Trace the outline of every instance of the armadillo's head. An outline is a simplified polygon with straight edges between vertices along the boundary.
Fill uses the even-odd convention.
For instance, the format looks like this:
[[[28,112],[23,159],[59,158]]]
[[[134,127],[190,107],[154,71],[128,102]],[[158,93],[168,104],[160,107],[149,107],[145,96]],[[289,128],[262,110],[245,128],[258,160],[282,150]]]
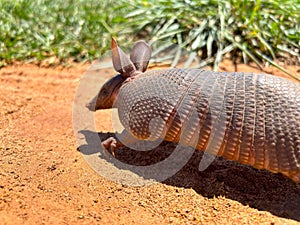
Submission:
[[[113,65],[115,69],[119,74],[115,76],[105,83],[102,87],[97,96],[92,99],[86,106],[92,111],[95,111],[101,109],[105,109],[112,108],[117,97],[120,88],[125,80],[129,80],[126,78],[131,78],[139,74],[144,72],[147,68],[151,55],[151,50],[149,46],[143,41],[139,41],[135,43],[132,49],[130,54],[130,58],[119,48],[115,40],[112,39],[111,47],[112,55],[112,59]]]
[[[106,82],[102,87],[99,92],[86,106],[89,110],[94,111],[102,109],[107,109],[112,108],[115,101],[117,97],[117,95],[122,84],[125,80],[121,75],[116,75]]]

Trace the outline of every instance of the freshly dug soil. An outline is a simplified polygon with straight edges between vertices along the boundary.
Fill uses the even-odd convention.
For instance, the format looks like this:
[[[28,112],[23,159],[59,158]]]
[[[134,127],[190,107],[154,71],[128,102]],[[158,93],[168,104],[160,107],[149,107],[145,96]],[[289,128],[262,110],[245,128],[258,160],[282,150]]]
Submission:
[[[165,181],[148,186],[138,187],[125,186],[108,180],[97,173],[87,164],[77,146],[72,127],[72,107],[77,86],[89,65],[75,65],[70,68],[42,68],[32,65],[14,65],[0,69],[0,136],[0,224],[141,224],[300,224],[300,188],[290,180],[281,175],[258,170],[219,158],[214,161],[204,172],[198,172],[198,165],[202,153],[195,153],[188,163],[176,174]],[[106,132],[113,132],[111,125],[111,111],[96,112],[97,130],[104,137]],[[236,66],[238,71],[261,72],[255,68],[241,64]],[[227,60],[221,65],[221,70],[234,71],[235,67]],[[174,145],[169,143],[163,143],[157,151],[168,151]],[[268,68],[264,71],[284,77],[283,73],[273,68]],[[289,66],[288,70],[299,76],[300,68]],[[102,75],[103,80],[115,74],[111,69]],[[116,152],[116,158],[121,157],[121,149]],[[130,159],[130,151],[125,157]]]

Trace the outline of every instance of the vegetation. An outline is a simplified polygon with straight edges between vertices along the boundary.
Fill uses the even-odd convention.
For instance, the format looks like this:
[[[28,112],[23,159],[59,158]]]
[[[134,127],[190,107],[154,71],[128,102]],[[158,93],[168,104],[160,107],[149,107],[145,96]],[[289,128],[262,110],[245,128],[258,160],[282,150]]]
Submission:
[[[300,63],[300,2],[295,0],[145,0],[141,1],[133,0],[112,1],[108,0],[37,0],[33,1],[21,0],[0,0],[0,60],[2,64],[9,63],[15,60],[38,61],[48,58],[54,57],[62,61],[69,59],[80,61],[95,59],[108,49],[111,36],[116,36],[120,43],[130,44],[133,40],[141,37],[152,41],[162,40],[178,44],[192,51],[196,51],[202,58],[204,63],[212,63],[216,69],[224,55],[228,54],[233,58],[241,59],[247,63],[249,59],[259,64],[265,62],[278,66],[275,59],[294,59],[293,62]]]
[[[122,29],[122,25],[128,21],[124,17],[125,11],[121,4],[113,6],[109,1],[105,0],[98,1],[94,0],[35,0],[31,1],[23,0],[0,0],[0,61],[7,63],[17,60],[35,60],[39,61],[54,56],[63,61],[69,58],[71,58],[77,61],[90,60],[98,56],[108,48],[112,34],[118,34]],[[124,37],[132,34],[132,31],[128,33],[122,31]]]

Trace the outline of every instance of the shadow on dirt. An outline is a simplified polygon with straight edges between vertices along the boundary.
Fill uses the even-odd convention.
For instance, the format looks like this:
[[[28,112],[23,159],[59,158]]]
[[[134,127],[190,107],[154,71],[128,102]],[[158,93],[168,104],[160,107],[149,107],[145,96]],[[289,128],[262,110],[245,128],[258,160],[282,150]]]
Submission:
[[[165,184],[179,187],[192,188],[199,194],[208,198],[223,196],[262,211],[267,211],[277,216],[300,221],[300,188],[292,181],[280,174],[273,174],[267,171],[262,171],[234,162],[226,160],[218,156],[205,171],[200,172],[198,168],[203,152],[195,152],[187,164],[178,172],[173,176],[164,181]],[[173,143],[163,142],[160,146],[150,151],[137,151],[124,147],[120,148],[115,151],[115,158],[125,163],[132,165],[150,165],[160,161],[169,156],[177,145]],[[99,140],[94,140],[97,133],[85,130],[80,132],[85,136],[87,144],[83,145],[78,148],[83,154],[91,154],[99,152]],[[115,135],[111,133],[98,133],[99,139],[104,140],[111,136]]]

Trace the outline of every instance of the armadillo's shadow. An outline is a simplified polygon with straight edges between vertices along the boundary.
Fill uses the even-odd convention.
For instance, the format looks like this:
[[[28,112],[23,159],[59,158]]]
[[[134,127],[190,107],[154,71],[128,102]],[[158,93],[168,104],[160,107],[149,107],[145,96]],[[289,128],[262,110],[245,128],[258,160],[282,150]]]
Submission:
[[[266,171],[261,171],[233,162],[220,158],[216,158],[212,164],[203,172],[198,171],[199,163],[203,154],[202,152],[195,152],[187,164],[176,174],[163,182],[169,185],[180,187],[193,188],[197,193],[209,198],[221,196],[235,200],[243,204],[259,210],[267,211],[277,216],[300,221],[300,188],[293,182],[279,174],[273,174]],[[160,146],[155,149],[148,152],[142,152],[134,151],[124,147],[116,150],[115,157],[119,160],[132,165],[151,165],[167,157],[172,153],[176,145],[173,143],[163,142]],[[96,152],[95,144],[91,137],[97,133],[89,131],[82,131],[86,139],[87,145],[78,147],[83,154],[91,154]],[[104,140],[114,134],[98,133],[99,139]]]

